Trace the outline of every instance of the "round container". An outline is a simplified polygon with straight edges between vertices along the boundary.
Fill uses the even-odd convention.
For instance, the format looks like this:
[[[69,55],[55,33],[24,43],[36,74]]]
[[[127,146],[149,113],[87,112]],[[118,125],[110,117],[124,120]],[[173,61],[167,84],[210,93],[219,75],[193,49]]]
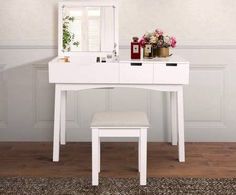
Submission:
[[[157,57],[169,57],[169,48],[161,47],[163,48],[158,48],[157,51]]]

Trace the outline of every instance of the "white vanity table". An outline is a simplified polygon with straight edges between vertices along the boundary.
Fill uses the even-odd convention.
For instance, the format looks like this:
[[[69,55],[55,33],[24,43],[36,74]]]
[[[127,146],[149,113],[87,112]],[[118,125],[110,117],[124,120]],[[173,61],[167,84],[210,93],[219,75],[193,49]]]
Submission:
[[[105,43],[106,49],[102,49],[98,52],[71,52],[71,61],[66,63],[62,58],[62,19],[62,9],[66,6],[73,6],[77,7],[81,6],[85,6],[86,2],[81,0],[82,4],[68,2],[59,4],[59,46],[58,57],[49,62],[49,83],[55,83],[55,101],[54,124],[53,157],[53,161],[55,162],[59,161],[59,157],[60,143],[65,145],[65,121],[66,99],[67,91],[78,91],[87,89],[120,87],[137,88],[162,91],[166,91],[171,93],[171,111],[172,133],[172,144],[176,146],[178,141],[179,157],[179,162],[185,162],[184,131],[184,122],[183,99],[183,86],[189,83],[189,62],[188,62],[180,57],[174,55],[168,58],[161,58],[150,60],[114,60],[106,63],[96,62],[96,57],[103,55],[106,53],[111,54],[115,48],[117,55],[119,54],[118,45],[118,8],[117,1],[113,0],[102,1],[102,5],[99,1],[91,0],[87,6],[94,4],[97,6],[110,6],[113,8],[114,24],[114,31],[110,37],[113,47],[106,51],[109,47],[109,43]],[[101,37],[101,43],[100,48],[103,48],[103,40]],[[116,46],[114,49],[114,42]]]

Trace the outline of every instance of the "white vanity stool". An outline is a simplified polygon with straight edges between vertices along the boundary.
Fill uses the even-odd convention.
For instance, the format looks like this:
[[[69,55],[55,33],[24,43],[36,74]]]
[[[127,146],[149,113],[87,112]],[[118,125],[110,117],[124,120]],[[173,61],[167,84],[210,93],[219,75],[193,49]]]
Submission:
[[[146,185],[147,165],[147,130],[149,127],[149,122],[147,116],[144,112],[102,112],[100,113],[96,113],[93,118],[91,125],[92,133],[92,185],[98,185],[99,181],[100,163],[100,138],[105,137],[135,137],[139,138],[139,148],[138,146],[139,154],[139,163],[140,181],[140,185]]]

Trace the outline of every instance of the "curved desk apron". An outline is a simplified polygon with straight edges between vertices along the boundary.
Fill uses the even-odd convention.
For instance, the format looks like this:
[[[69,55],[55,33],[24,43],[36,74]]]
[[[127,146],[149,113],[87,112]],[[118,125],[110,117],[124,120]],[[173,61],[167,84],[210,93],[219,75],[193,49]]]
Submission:
[[[178,142],[179,159],[180,163],[185,161],[184,130],[184,120],[183,97],[183,86],[189,83],[189,62],[178,56],[173,56],[168,58],[155,60],[150,60],[130,61],[130,60],[111,63],[92,63],[86,64],[79,62],[66,63],[58,58],[56,58],[49,63],[49,83],[56,83],[55,90],[55,100],[54,123],[53,154],[53,161],[58,163],[59,157],[60,143],[65,145],[65,124],[66,118],[65,116],[67,91],[78,91],[87,89],[108,88],[122,87],[135,88],[139,88],[160,91],[170,92],[172,140],[172,144],[176,146]]]

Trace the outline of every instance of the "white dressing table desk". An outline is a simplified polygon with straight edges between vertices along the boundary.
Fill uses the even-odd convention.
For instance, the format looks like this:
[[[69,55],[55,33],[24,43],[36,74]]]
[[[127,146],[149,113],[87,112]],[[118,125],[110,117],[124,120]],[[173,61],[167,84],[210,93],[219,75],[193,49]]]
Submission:
[[[65,145],[65,128],[66,92],[71,90],[74,91],[78,91],[88,89],[121,87],[138,88],[171,92],[171,110],[172,144],[176,146],[178,142],[179,159],[180,163],[185,161],[184,130],[184,121],[183,98],[183,86],[189,83],[189,62],[178,56],[173,55],[172,57],[152,60],[139,60],[135,61],[131,60],[127,60],[111,63],[106,63],[86,62],[80,59],[79,61],[73,60],[69,63],[65,63],[62,59],[56,58],[49,62],[49,83],[55,83],[55,100],[54,123],[53,155],[53,161],[55,162],[59,161],[59,157],[60,143]]]

